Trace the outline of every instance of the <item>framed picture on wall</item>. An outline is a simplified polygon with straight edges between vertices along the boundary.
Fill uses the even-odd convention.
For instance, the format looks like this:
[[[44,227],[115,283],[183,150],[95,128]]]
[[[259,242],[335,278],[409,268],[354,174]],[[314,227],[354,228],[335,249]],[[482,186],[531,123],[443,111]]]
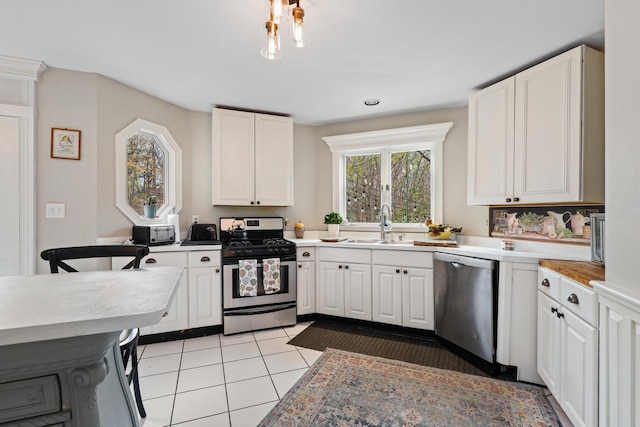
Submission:
[[[77,130],[56,128],[52,128],[51,139],[51,158],[69,159],[76,160],[80,160],[81,156],[81,131]]]

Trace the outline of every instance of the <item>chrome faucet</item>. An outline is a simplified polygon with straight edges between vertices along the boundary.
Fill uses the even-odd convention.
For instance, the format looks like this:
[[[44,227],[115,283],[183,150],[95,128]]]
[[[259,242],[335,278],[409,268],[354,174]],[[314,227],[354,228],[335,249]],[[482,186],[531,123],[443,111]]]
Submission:
[[[391,226],[391,209],[389,204],[383,203],[381,207],[380,216],[380,240],[386,240],[388,232],[387,226]],[[387,210],[389,221],[385,215],[385,206]]]

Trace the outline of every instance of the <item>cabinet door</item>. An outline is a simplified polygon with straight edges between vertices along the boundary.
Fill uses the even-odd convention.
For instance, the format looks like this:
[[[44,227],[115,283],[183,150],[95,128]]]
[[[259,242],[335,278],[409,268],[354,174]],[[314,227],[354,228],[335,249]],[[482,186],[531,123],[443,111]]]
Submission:
[[[315,274],[315,262],[309,261],[311,262],[298,262],[297,277],[297,315],[308,314],[316,313],[316,297]]]
[[[397,325],[402,325],[402,280],[400,267],[386,266],[373,266],[372,291],[372,317],[373,321]]]
[[[222,286],[221,271],[220,267],[189,268],[189,324],[191,328],[211,326],[222,324]]]
[[[344,264],[344,316],[364,320],[372,320],[371,269],[371,265],[357,264]]]
[[[403,326],[411,327],[428,330],[434,330],[434,293],[433,270],[429,269],[411,268],[404,268],[402,271],[402,284],[403,306],[402,312],[403,322]]]
[[[293,123],[291,118],[260,114],[255,114],[255,199],[257,204],[269,206],[292,206],[294,194],[293,183],[294,179],[293,138]]]
[[[176,293],[173,301],[166,315],[158,324],[151,326],[151,330],[145,328],[140,332],[143,334],[151,333],[155,334],[164,332],[179,331],[189,328],[188,286],[188,275],[185,271],[181,277],[179,287]]]
[[[575,426],[598,426],[598,331],[594,328],[567,310],[563,310],[562,344],[561,359],[561,392],[559,401],[562,408]]]
[[[344,298],[344,273],[343,264],[334,262],[319,262],[318,281],[316,288],[316,292],[317,312],[319,313],[343,317],[345,313]]]
[[[214,109],[212,127],[212,155],[213,205],[238,205],[243,206],[253,204],[255,192],[254,183],[255,162],[254,123],[254,114],[237,111],[218,109]]]
[[[514,195],[523,203],[543,203],[577,201],[581,200],[581,188],[582,88],[582,48],[578,47],[526,70],[516,75]]]
[[[514,93],[515,78],[511,77],[482,90],[470,96],[469,101],[468,162],[468,205],[476,205],[503,204],[511,201],[513,194]]]
[[[556,313],[560,305],[542,292],[538,291],[537,335],[537,372],[543,381],[554,396],[560,396],[560,369],[561,323]]]
[[[188,291],[188,272],[185,270],[182,275],[173,301],[166,315],[158,324],[147,327],[141,328],[141,334],[144,335],[183,330],[189,328]],[[151,268],[168,266],[187,267],[187,252],[152,252],[141,260],[140,268]],[[116,258],[112,260],[112,268],[122,268],[121,263],[125,262],[124,258]]]

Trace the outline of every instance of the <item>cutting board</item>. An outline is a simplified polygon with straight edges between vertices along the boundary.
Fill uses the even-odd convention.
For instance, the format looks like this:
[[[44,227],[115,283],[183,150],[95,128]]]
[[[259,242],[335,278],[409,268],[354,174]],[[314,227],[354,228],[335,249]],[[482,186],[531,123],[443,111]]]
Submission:
[[[452,240],[425,239],[416,239],[418,240],[414,240],[414,245],[419,246],[440,246],[453,247],[457,246],[457,242]]]
[[[323,242],[340,242],[344,241],[348,239],[348,237],[324,237],[319,239]]]

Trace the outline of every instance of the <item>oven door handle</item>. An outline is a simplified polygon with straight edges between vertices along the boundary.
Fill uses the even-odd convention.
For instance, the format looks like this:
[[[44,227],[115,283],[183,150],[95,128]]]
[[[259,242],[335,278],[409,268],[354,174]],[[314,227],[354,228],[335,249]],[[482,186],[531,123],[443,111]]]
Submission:
[[[237,311],[225,312],[223,316],[243,316],[261,314],[265,314],[284,310],[292,308],[296,308],[296,303],[292,303],[284,306],[279,306],[274,308],[258,311],[253,311],[249,312],[245,311]]]

